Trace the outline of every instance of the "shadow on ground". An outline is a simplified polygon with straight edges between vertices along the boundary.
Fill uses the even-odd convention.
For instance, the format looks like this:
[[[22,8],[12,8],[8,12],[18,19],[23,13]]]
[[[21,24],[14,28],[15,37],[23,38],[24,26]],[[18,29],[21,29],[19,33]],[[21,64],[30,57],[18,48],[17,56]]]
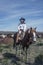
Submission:
[[[3,54],[4,58],[11,59],[11,63],[13,63],[17,65],[21,65],[20,64],[16,62],[21,60],[14,54],[10,53],[5,53]]]

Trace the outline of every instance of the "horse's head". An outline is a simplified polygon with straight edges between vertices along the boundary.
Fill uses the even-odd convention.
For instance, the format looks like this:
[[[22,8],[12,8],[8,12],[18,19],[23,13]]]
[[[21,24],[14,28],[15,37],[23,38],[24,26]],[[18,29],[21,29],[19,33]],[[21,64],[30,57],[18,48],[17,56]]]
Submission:
[[[31,26],[30,30],[30,34],[31,33],[35,32],[36,34],[36,28],[32,28]]]
[[[36,41],[36,28],[30,28],[30,33],[34,34],[33,35],[33,41]]]
[[[36,28],[32,28],[32,27],[29,29],[27,29],[26,34],[28,37],[29,38],[33,41],[36,41]]]

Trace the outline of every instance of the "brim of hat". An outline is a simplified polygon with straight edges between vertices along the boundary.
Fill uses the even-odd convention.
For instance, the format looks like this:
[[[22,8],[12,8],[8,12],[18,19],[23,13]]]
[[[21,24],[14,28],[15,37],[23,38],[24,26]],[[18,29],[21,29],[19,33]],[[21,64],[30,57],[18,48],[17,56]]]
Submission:
[[[25,21],[25,19],[20,19],[20,21],[23,20]]]

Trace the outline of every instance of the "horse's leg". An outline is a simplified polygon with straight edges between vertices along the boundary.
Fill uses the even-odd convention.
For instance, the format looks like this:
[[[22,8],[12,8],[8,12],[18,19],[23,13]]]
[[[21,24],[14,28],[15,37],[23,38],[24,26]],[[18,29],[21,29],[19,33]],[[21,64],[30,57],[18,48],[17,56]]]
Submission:
[[[17,47],[16,42],[14,42],[13,47],[15,51],[16,56],[17,54]]]
[[[25,63],[26,63],[27,59],[27,50],[25,46],[23,46],[22,49],[22,58]]]
[[[18,55],[20,58],[20,44],[16,45],[18,46]]]
[[[27,63],[27,48],[26,46],[25,53],[25,63]]]
[[[21,45],[21,46],[20,50],[21,48],[20,54],[20,58],[22,62],[24,57],[23,51],[24,53],[24,46]]]
[[[17,46],[15,44],[15,53],[17,56]]]
[[[15,33],[13,38],[14,40],[13,48],[15,48],[16,42],[17,33]]]
[[[19,32],[18,34],[17,32],[16,43],[18,43],[19,36]]]
[[[14,40],[13,47],[14,50],[15,46],[16,42]]]
[[[21,42],[21,40],[19,45],[20,53],[20,57],[21,55],[22,47]]]
[[[16,41],[17,37],[17,32],[14,36],[14,43],[15,53],[17,56],[17,45]]]

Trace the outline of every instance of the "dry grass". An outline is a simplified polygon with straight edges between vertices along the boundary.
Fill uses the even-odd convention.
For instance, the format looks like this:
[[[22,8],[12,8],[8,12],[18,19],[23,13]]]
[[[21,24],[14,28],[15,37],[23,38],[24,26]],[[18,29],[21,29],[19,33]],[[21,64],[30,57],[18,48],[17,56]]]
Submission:
[[[1,42],[2,44],[0,44],[0,52],[2,55],[0,55],[2,58],[0,58],[0,65],[23,65],[23,64],[26,65],[25,63],[25,60],[26,60],[25,53],[23,51],[24,55],[21,56],[21,54],[19,54],[22,49],[18,49],[19,48],[19,46],[17,47],[17,54],[16,55],[17,57],[21,59],[20,61],[15,60],[12,58],[9,59],[9,58],[3,57],[3,55],[4,53],[10,53],[10,54],[12,53],[13,54],[15,55],[16,51],[15,47],[14,49],[12,48],[13,46],[12,46],[14,41],[12,38],[5,38],[3,43]],[[39,43],[38,42],[34,44],[33,44],[29,48],[27,52],[27,62],[30,62],[31,63],[31,65],[36,65],[34,64],[35,63],[35,60],[39,55],[43,55],[43,45],[37,45],[42,43],[43,44],[43,42],[41,42],[42,41],[42,39],[38,39]],[[24,60],[23,60],[23,57],[24,57]],[[29,65],[29,64],[26,64]],[[41,42],[41,43],[40,42]],[[42,56],[41,56],[42,57]]]

